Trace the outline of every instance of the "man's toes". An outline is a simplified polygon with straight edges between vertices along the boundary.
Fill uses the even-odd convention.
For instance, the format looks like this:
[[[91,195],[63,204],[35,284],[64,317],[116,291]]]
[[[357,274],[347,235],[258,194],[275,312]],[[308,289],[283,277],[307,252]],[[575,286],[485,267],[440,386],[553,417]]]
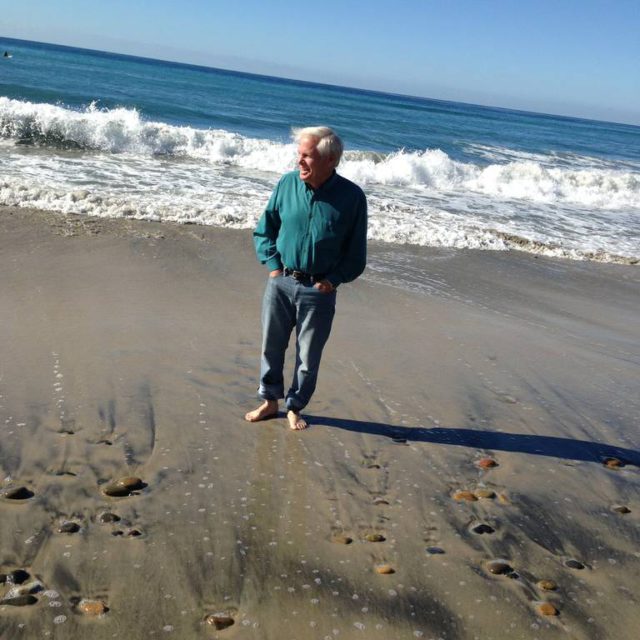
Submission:
[[[301,416],[297,414],[289,415],[289,422],[291,430],[302,430],[308,427],[307,422]]]

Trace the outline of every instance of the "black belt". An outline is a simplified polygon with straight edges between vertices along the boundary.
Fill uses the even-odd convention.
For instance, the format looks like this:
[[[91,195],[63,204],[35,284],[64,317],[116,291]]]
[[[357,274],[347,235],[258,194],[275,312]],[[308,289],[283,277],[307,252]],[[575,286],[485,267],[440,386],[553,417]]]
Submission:
[[[313,284],[321,281],[325,279],[325,274],[310,274],[296,270],[290,269],[287,267],[283,267],[283,273],[285,276],[289,276],[293,278],[297,281],[305,283],[305,282]]]

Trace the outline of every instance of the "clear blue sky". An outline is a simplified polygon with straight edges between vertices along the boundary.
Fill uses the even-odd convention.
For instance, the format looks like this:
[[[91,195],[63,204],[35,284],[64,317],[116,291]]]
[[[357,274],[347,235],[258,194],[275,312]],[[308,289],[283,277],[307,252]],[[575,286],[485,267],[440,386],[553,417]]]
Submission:
[[[266,74],[429,97],[640,124],[640,0],[387,0],[307,2],[284,0],[15,0],[4,3],[0,17],[0,35],[132,54]]]

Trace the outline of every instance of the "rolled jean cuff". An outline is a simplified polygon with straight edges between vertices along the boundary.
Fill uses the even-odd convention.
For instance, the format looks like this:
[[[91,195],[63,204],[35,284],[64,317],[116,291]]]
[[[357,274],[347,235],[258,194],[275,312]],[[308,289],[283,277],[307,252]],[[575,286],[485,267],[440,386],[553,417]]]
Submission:
[[[272,389],[262,385],[258,389],[258,395],[261,399],[266,400],[275,401],[280,399],[284,397],[284,392]]]
[[[292,398],[287,398],[286,403],[286,407],[287,411],[293,411],[297,413],[300,413],[304,408],[305,407],[299,406],[298,406]]]

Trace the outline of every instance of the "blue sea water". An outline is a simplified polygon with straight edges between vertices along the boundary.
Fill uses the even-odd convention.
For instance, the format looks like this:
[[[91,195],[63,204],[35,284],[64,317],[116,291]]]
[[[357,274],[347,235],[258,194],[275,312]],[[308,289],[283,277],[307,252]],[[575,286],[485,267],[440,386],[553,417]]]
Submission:
[[[338,171],[362,185],[370,201],[370,238],[390,243],[526,251],[576,259],[633,262],[640,258],[640,127],[343,88],[38,43],[0,38],[0,49],[12,55],[0,61],[0,204],[41,207],[54,212],[186,222],[248,228],[254,225],[279,174],[294,167],[295,148],[290,139],[291,127],[319,124],[330,124],[344,137],[347,151]]]

